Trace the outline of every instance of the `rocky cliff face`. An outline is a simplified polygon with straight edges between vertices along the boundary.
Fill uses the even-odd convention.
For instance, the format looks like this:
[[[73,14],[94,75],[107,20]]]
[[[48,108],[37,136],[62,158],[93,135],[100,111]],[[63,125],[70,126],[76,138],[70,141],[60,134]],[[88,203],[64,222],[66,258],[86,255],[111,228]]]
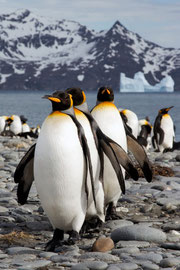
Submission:
[[[144,72],[146,79],[152,84],[159,82],[165,75],[171,75],[175,83],[175,90],[180,90],[180,49],[164,48],[143,39],[139,35],[128,30],[118,21],[107,31],[96,32],[87,29],[87,27],[73,21],[64,20],[60,21],[35,15],[28,10],[19,10],[13,13],[1,15],[0,18],[0,89],[17,89],[50,90],[65,89],[72,86],[77,86],[81,87],[85,90],[97,90],[98,87],[105,84],[112,87],[119,92],[120,78],[120,72],[124,73],[129,77],[133,77],[134,73],[140,71]]]

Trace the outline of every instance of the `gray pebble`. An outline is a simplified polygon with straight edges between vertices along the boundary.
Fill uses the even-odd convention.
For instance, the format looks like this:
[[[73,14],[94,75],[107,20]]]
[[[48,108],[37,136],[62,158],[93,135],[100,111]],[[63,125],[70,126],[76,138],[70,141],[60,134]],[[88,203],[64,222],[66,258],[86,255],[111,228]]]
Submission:
[[[159,254],[154,253],[152,252],[148,252],[150,253],[146,253],[138,255],[135,256],[136,259],[142,261],[147,260],[157,264],[164,258]]]
[[[135,263],[120,263],[115,266],[119,267],[120,270],[135,270],[139,268],[137,264]]]
[[[114,265],[110,265],[107,269],[108,270],[119,270],[120,268]]]
[[[130,241],[119,241],[116,245],[116,247],[122,248],[125,247],[135,247],[140,248],[149,247],[150,245],[150,243],[145,241],[132,241],[128,240]]]
[[[113,254],[111,255],[120,255],[122,253],[135,254],[140,252],[139,248],[135,247],[124,247],[126,248],[113,249],[111,253]]]
[[[39,254],[39,258],[40,257],[44,258],[49,259],[53,256],[58,255],[54,252],[42,252]]]
[[[71,256],[65,255],[54,255],[50,257],[50,260],[56,263],[69,262],[77,262],[77,259],[75,259]]]
[[[161,230],[142,225],[132,225],[134,226],[129,226],[116,229],[111,233],[111,237],[114,242],[117,242],[121,240],[136,240],[154,242],[158,242],[160,243],[166,241],[166,234],[163,232]]]
[[[176,161],[180,161],[180,155],[178,155],[175,157]]]
[[[10,255],[21,254],[38,254],[39,252],[40,251],[31,248],[25,247],[11,247],[7,249],[7,253]]]
[[[111,228],[109,229],[113,230],[117,228],[121,228],[120,227],[133,225],[133,222],[125,220],[109,220],[111,221],[107,221],[104,225],[104,227]]]
[[[143,270],[158,270],[159,268],[160,267],[156,264],[154,264],[150,262],[145,262],[141,263],[141,266]]]
[[[162,242],[161,247],[167,249],[180,250],[180,243],[163,243]]]
[[[20,270],[27,270],[32,269],[30,270],[35,269],[36,269],[47,266],[52,263],[50,262],[52,261],[44,260],[35,260],[37,261],[28,262],[27,264],[27,262],[23,265],[25,266],[21,266],[17,269]]]
[[[85,260],[93,257],[95,260],[100,260],[106,262],[114,262],[119,260],[119,258],[113,255],[107,253],[95,252],[88,252],[84,254],[79,257],[80,260],[82,260],[84,259]]]
[[[180,257],[179,259],[175,258],[168,258],[161,260],[159,265],[161,265],[159,266],[164,268],[167,267],[171,267],[176,266],[180,264]]]
[[[107,269],[108,265],[107,263],[99,261],[88,261],[79,265],[83,266],[88,268],[86,269],[97,270],[103,270]],[[78,268],[70,268],[73,269],[80,269]]]

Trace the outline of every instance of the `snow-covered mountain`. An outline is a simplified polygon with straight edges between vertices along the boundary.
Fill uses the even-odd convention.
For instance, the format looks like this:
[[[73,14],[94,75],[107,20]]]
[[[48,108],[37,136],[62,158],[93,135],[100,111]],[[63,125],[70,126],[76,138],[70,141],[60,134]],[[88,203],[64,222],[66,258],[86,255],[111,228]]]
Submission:
[[[118,21],[107,31],[96,32],[74,21],[64,20],[59,21],[54,19],[38,16],[27,10],[19,10],[10,14],[4,14],[0,16],[0,89],[29,89],[48,90],[65,89],[72,86],[77,86],[81,87],[85,90],[97,90],[98,86],[107,85],[118,91],[120,83],[120,72],[124,73],[129,77],[133,77],[136,72],[141,71],[145,73],[146,78],[152,84],[158,83],[165,75],[171,75],[175,83],[175,90],[180,90],[180,49],[164,48],[153,43],[145,40],[137,34],[128,30]]]

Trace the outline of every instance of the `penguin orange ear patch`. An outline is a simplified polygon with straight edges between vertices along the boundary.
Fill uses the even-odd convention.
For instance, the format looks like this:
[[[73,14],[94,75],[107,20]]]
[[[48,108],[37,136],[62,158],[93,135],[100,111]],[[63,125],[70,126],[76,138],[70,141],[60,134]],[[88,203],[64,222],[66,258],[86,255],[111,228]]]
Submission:
[[[70,100],[70,109],[73,105],[73,99],[71,94],[69,94]]]
[[[110,96],[110,92],[109,89],[106,89],[107,92]]]
[[[62,101],[58,98],[52,97],[48,97],[48,99],[55,102],[60,103]]]
[[[87,101],[86,100],[86,96],[83,90],[82,92],[83,98],[83,102]]]

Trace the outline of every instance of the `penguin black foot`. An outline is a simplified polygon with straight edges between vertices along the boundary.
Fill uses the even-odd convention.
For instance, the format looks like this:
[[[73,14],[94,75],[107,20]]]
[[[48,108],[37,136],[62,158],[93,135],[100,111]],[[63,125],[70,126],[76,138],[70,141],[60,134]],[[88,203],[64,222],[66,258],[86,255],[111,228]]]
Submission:
[[[173,152],[175,150],[172,148],[167,148],[165,149],[164,149],[163,153],[169,152]]]
[[[77,241],[80,239],[79,234],[77,231],[72,230],[72,231],[67,232],[69,233],[69,237],[67,241],[66,240],[65,244],[70,245],[74,245],[76,242]]]
[[[105,219],[106,221],[110,220],[114,220],[121,219],[121,217],[117,214],[116,209],[117,208],[113,205],[112,201],[111,203],[109,203],[106,213],[106,218]]]
[[[62,245],[62,241],[64,237],[64,232],[63,230],[55,229],[53,236],[53,238],[46,244],[45,249],[47,251],[54,251],[56,247],[58,247]]]
[[[85,220],[85,222],[84,222],[82,227],[80,233],[81,234],[89,233],[89,230],[95,230],[101,227],[103,222],[97,217],[96,217],[94,218],[93,218],[89,220]]]

